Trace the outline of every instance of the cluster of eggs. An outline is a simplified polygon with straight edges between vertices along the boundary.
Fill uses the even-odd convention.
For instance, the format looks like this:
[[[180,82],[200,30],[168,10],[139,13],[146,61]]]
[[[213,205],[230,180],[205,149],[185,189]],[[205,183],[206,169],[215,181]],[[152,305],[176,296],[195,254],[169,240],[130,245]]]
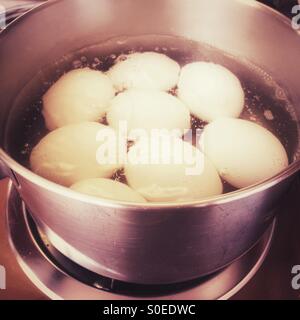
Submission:
[[[238,119],[244,109],[245,98],[243,89],[239,80],[231,71],[220,65],[201,61],[190,63],[182,67],[175,61],[165,55],[153,52],[132,53],[119,60],[105,73],[87,68],[70,71],[61,77],[47,92],[43,98],[43,113],[46,125],[50,131],[32,151],[30,161],[32,170],[43,177],[82,193],[102,198],[133,202],[173,202],[198,200],[223,193],[222,178],[236,188],[243,188],[273,176],[288,166],[288,158],[285,150],[280,142],[271,132],[255,123],[246,120]],[[199,146],[195,147],[184,141],[185,148],[200,157],[203,163],[201,174],[186,175],[187,164],[147,164],[131,163],[99,164],[96,156],[98,148],[104,142],[95,139],[101,130],[109,130],[117,132],[120,121],[126,121],[129,130],[138,129],[177,129],[184,130],[191,128],[191,114],[208,123],[204,128]],[[128,185],[112,180],[112,176],[118,169],[123,169]],[[129,148],[128,155],[133,155],[143,142],[138,140]],[[109,126],[100,123],[105,116]],[[170,94],[171,90],[177,94]]]

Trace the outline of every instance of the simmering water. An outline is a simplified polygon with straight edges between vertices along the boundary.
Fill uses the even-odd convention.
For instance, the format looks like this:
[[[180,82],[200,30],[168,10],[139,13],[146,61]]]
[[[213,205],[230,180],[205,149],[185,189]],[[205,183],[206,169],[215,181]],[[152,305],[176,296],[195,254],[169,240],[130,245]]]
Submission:
[[[22,164],[29,167],[29,157],[32,149],[47,132],[42,114],[42,96],[55,81],[66,72],[76,68],[89,67],[96,70],[107,71],[118,59],[123,59],[125,54],[136,52],[153,51],[165,54],[182,65],[196,61],[206,61],[221,64],[233,72],[241,81],[246,97],[246,103],[242,118],[253,121],[267,128],[277,136],[284,146],[291,162],[299,157],[298,146],[298,128],[296,115],[292,104],[285,90],[266,72],[248,61],[241,60],[209,46],[182,38],[155,35],[149,36],[113,39],[104,43],[98,44],[66,55],[51,65],[44,68],[24,89],[17,98],[8,125],[6,144],[8,152],[18,161]],[[204,128],[206,123],[192,116],[192,129]],[[118,172],[114,178],[125,182],[122,172]],[[225,192],[232,191],[232,187],[225,184]],[[176,87],[170,93],[176,93]]]

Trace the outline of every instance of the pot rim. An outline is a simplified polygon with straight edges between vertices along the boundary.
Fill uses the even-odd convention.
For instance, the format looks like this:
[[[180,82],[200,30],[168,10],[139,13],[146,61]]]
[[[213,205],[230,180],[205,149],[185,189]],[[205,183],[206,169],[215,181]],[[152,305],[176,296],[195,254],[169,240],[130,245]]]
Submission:
[[[176,202],[169,203],[165,202],[140,203],[112,200],[95,197],[79,193],[68,188],[41,177],[17,162],[0,147],[0,157],[9,168],[32,183],[40,187],[65,197],[87,203],[99,206],[137,210],[145,209],[155,211],[163,209],[194,208],[206,207],[225,204],[229,202],[250,196],[270,188],[293,175],[300,170],[300,159],[293,162],[284,170],[275,176],[257,183],[248,187],[224,194],[219,195],[196,201]],[[264,4],[251,0],[233,0],[244,5],[254,7],[267,13],[278,19],[282,23],[289,25],[291,24],[291,20],[276,10]],[[0,38],[12,29],[19,22],[24,19],[29,19],[30,15],[53,5],[57,2],[65,0],[56,0],[39,4],[25,13],[21,15],[7,26],[0,34]],[[291,32],[299,33],[291,28]]]

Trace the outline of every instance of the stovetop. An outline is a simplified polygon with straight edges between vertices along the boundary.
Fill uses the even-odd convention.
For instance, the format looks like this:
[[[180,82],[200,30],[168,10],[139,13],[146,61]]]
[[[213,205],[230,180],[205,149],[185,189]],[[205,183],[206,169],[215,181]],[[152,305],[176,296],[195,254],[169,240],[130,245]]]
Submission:
[[[270,251],[263,265],[249,283],[237,294],[231,299],[300,299],[300,290],[294,290],[292,287],[292,280],[294,276],[291,269],[296,265],[300,265],[300,251],[299,247],[300,239],[299,227],[300,223],[300,178],[295,180],[289,191],[282,200],[281,204],[278,208],[278,215],[277,224]],[[18,263],[9,243],[5,212],[5,204],[7,197],[8,181],[5,180],[0,183],[0,265],[5,266],[6,272],[6,290],[0,290],[0,300],[13,299],[22,299],[41,300],[47,298],[28,278],[24,273]],[[296,0],[260,0],[287,15],[290,15],[292,5],[298,4]],[[24,1],[0,0],[0,3],[7,7],[14,5],[18,5],[18,10],[22,10],[22,4],[36,1]],[[10,19],[16,18],[15,12],[10,12]]]
[[[6,223],[6,213],[5,206],[7,197],[8,185],[8,180],[0,181],[0,265],[5,266],[6,274],[6,290],[0,290],[0,300],[21,299],[31,299],[35,300],[46,299],[46,298],[33,284],[25,275],[23,271],[20,267],[12,250],[9,243],[7,226]]]

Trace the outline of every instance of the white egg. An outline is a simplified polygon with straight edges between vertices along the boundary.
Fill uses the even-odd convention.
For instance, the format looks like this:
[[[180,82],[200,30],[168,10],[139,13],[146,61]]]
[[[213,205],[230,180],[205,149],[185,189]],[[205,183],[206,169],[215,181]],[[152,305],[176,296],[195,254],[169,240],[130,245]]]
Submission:
[[[132,189],[126,185],[122,183],[108,179],[98,178],[94,179],[89,179],[78,182],[70,187],[72,190],[88,195],[101,198],[120,201],[133,202],[146,202],[146,200],[137,192]]]
[[[284,147],[278,139],[269,131],[256,123],[239,119],[222,118],[215,121],[205,127],[201,140],[201,149],[213,162],[219,173],[224,179],[236,188],[241,188],[246,187],[274,176],[283,170],[288,166],[288,157]]]
[[[169,130],[178,129],[181,134],[183,134],[184,129],[189,129],[191,125],[190,114],[188,109],[180,100],[168,93],[160,91],[131,89],[116,96],[112,101],[107,114],[107,120],[110,126],[116,129],[119,128],[120,121],[125,121],[128,130],[139,129],[145,129],[148,133],[152,129],[164,129]]]
[[[235,118],[239,117],[244,107],[244,100],[245,98],[243,89],[239,80],[233,73],[221,65],[205,62],[197,62],[186,65],[182,69],[178,85],[178,96],[189,108],[192,114],[208,123],[218,118],[225,117],[231,117]]]
[[[53,84],[43,97],[43,113],[47,128],[51,130],[70,124],[88,121],[99,121],[105,114],[110,101],[115,95],[115,90],[111,81],[108,76],[101,72],[86,68],[71,71],[62,76],[55,84]]]
[[[119,150],[110,139],[99,139],[103,133],[103,136],[116,135],[113,129],[98,123],[92,122],[84,122],[86,123],[75,124],[56,129],[43,138],[33,150],[30,157],[30,162],[32,170],[43,177],[57,183],[65,186],[69,186],[81,180],[92,178],[108,178],[112,176],[116,170],[122,167],[119,155]],[[105,145],[110,145],[112,149],[110,150],[111,154],[105,155]],[[100,151],[102,146],[104,151]],[[127,146],[125,144],[125,151]]]
[[[154,52],[145,52],[143,53],[135,53],[127,55],[124,60],[117,62],[107,73],[112,80],[117,90],[120,91],[131,88],[146,89],[154,89],[168,91],[177,85],[180,69],[180,67],[178,63],[165,55]]]
[[[190,144],[178,139],[174,139],[176,146],[170,148],[162,146],[159,150],[159,158],[156,158],[157,154],[154,151],[150,152],[151,148],[143,139],[130,148],[128,155],[128,161],[125,165],[125,173],[129,186],[141,194],[147,200],[153,202],[179,202],[199,200],[212,196],[221,194],[223,190],[223,186],[220,178],[215,168],[209,159],[201,153],[201,151]],[[149,160],[153,155],[158,161]]]

